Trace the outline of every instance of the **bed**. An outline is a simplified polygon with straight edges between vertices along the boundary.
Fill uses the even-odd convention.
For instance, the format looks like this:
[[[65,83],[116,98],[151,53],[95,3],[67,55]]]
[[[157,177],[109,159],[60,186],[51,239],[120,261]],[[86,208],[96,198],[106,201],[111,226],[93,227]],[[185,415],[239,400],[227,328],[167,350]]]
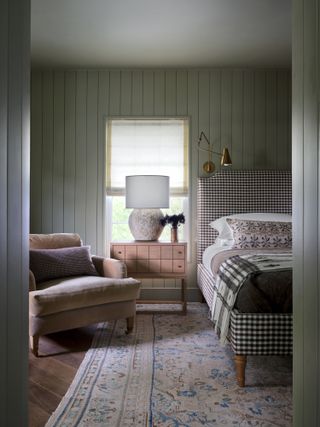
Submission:
[[[243,170],[241,171],[227,171],[219,172],[208,178],[198,178],[198,267],[197,271],[198,285],[206,302],[211,310],[216,297],[216,278],[208,266],[208,261],[204,264],[203,256],[209,248],[216,244],[220,237],[217,230],[208,225],[221,217],[246,213],[267,213],[291,214],[292,200],[291,171],[251,171]],[[231,311],[227,338],[235,355],[236,376],[239,387],[245,386],[245,368],[248,355],[292,355],[292,312],[240,312],[235,306]],[[227,246],[226,251],[232,248]]]

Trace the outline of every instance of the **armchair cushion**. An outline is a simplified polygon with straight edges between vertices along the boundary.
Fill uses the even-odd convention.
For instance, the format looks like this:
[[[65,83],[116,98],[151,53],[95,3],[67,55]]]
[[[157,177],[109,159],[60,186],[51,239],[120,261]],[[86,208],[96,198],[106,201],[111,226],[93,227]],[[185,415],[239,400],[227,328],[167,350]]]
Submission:
[[[53,249],[30,249],[30,269],[34,275],[35,279],[37,283],[49,280],[63,277],[84,275],[97,276],[98,273],[92,262],[90,254],[90,247],[86,246],[80,246],[76,247],[69,247]]]
[[[75,233],[55,233],[51,234],[29,234],[29,243],[30,249],[52,249],[68,247],[82,246],[82,242],[79,235]]]
[[[100,276],[114,278],[123,278],[127,277],[127,268],[125,263],[119,260],[111,258],[107,258],[99,256],[92,256],[92,261],[94,265]]]
[[[140,282],[132,278],[119,279],[90,276],[84,276],[80,277],[71,277],[58,280],[50,281],[43,283],[38,290],[29,292],[29,311],[34,316],[44,316],[50,314],[86,307],[115,302],[134,300],[138,298],[140,289]]]

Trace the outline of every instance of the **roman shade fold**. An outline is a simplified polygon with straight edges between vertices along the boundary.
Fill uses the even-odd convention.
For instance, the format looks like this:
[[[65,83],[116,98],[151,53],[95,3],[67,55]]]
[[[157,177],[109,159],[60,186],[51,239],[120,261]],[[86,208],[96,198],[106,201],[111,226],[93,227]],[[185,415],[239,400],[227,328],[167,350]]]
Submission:
[[[110,119],[107,123],[107,156],[106,189],[108,196],[123,196],[125,192],[125,177],[129,175],[166,175],[170,177],[170,196],[187,196],[188,190],[188,119]]]

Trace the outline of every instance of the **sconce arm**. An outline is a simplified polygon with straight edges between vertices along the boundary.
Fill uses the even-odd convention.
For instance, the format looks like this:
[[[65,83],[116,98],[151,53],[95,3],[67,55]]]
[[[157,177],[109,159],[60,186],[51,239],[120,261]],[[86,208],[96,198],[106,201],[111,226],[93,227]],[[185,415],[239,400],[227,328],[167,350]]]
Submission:
[[[209,148],[208,149],[204,148],[201,147],[200,144],[202,140],[203,137],[207,143],[210,148],[211,146],[210,142],[203,131],[201,131],[198,141],[198,149],[204,151],[221,156],[224,154],[217,152],[216,152],[212,150]]]

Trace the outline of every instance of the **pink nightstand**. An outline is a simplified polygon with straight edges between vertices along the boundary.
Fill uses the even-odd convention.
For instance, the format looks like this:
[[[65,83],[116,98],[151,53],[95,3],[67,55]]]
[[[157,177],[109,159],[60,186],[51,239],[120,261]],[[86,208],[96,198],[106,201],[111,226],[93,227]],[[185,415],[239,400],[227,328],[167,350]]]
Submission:
[[[130,242],[111,242],[111,257],[124,261],[127,266],[129,276],[142,279],[147,278],[170,278],[181,279],[181,300],[176,301],[166,300],[141,300],[137,302],[148,304],[180,304],[181,306],[179,313],[186,314],[187,305],[186,298],[185,280],[186,276],[186,265],[187,243],[183,242],[171,243],[172,242],[146,241],[134,241]],[[168,313],[174,313],[174,311],[168,311]]]

